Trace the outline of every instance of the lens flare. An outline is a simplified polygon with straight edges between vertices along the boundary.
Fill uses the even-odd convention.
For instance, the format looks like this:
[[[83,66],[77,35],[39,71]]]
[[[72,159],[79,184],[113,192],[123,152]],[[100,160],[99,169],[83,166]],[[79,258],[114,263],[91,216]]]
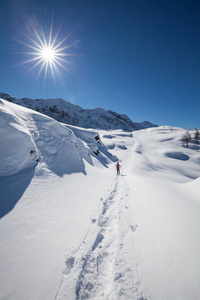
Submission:
[[[59,29],[54,37],[52,37],[52,26],[51,24],[49,36],[45,36],[43,29],[40,32],[36,30],[34,26],[31,26],[33,35],[33,37],[26,35],[28,42],[22,44],[32,50],[32,52],[25,52],[24,54],[33,56],[32,58],[19,65],[28,64],[26,63],[32,64],[31,69],[30,67],[29,72],[38,67],[39,69],[37,79],[43,71],[44,72],[45,80],[49,69],[54,79],[55,79],[55,72],[61,77],[61,73],[59,67],[70,73],[69,66],[72,62],[65,58],[75,55],[66,51],[74,44],[66,45],[65,44],[70,35],[65,37],[65,38],[58,42]]]

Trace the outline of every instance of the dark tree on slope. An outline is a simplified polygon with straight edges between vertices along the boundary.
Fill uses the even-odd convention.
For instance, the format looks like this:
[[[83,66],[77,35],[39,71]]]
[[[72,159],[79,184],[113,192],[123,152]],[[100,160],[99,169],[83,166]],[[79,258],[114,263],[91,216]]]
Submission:
[[[187,132],[183,135],[182,140],[182,141],[186,146],[187,148],[189,143],[189,142],[191,139],[191,135],[189,131],[185,131]]]
[[[199,137],[200,133],[199,135],[199,129],[195,128],[194,138],[197,144],[198,142],[199,144]]]

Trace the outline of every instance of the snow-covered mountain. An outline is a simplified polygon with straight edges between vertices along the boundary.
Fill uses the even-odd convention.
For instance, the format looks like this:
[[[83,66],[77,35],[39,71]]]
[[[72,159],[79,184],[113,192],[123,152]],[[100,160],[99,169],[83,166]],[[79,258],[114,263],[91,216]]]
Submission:
[[[182,142],[184,129],[165,126],[129,132],[121,130],[101,130],[87,129],[61,123],[40,113],[1,99],[0,104],[0,276],[0,299],[15,300],[84,300],[88,299],[115,300],[172,300],[176,299],[187,300],[199,299],[200,291],[199,279],[200,273],[200,145],[192,140],[187,148]],[[117,176],[115,162],[119,160],[121,176]],[[192,138],[195,131],[191,130]]]
[[[7,100],[13,103],[21,105],[39,112],[53,118],[58,121],[64,123],[72,125],[86,128],[103,129],[122,129],[125,131],[130,131],[142,129],[152,127],[158,126],[147,121],[145,121],[140,123],[131,121],[129,117],[125,115],[116,113],[111,110],[107,111],[101,108],[91,109],[84,109],[79,106],[72,104],[61,99],[38,99],[24,98],[18,99],[4,93],[0,93],[0,98]]]

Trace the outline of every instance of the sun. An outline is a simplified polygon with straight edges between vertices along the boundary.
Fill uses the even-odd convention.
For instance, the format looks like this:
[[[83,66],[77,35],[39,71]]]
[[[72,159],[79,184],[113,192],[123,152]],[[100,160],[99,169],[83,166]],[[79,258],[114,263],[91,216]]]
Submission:
[[[53,38],[52,31],[52,23],[50,28],[49,35],[45,35],[43,30],[37,30],[31,25],[32,31],[32,35],[26,35],[27,42],[21,43],[33,51],[25,52],[24,54],[32,56],[33,57],[19,65],[30,63],[28,64],[32,64],[28,72],[32,71],[33,69],[37,68],[39,69],[37,79],[43,71],[44,72],[45,80],[49,70],[55,80],[55,74],[61,75],[60,68],[64,69],[65,71],[70,72],[69,67],[72,63],[67,57],[74,55],[66,51],[74,44],[69,45],[69,44],[65,45],[69,35],[64,38],[60,41],[58,41],[59,29]]]
[[[56,54],[54,50],[55,49],[53,49],[50,47],[46,47],[42,50],[41,54],[45,61],[46,59],[46,62],[53,62],[51,61],[55,60]]]

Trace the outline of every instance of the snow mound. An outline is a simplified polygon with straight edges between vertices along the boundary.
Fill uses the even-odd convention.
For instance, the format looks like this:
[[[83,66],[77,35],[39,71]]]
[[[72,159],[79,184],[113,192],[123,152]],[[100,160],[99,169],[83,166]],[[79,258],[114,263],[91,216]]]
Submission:
[[[0,138],[1,142],[0,155],[0,166],[1,164],[0,172],[0,176],[5,176],[14,174],[24,169],[36,166],[38,159],[38,151],[32,136],[29,131],[28,128],[21,118],[19,118],[15,112],[9,107],[4,104],[4,101],[0,100]]]
[[[0,126],[1,148],[0,163],[1,165],[0,176],[5,176],[12,175],[29,168],[36,167],[39,160],[43,166],[38,172],[38,174],[48,169],[58,175],[68,174],[78,172],[86,173],[83,158],[91,164],[92,162],[88,151],[79,138],[77,138],[71,130],[53,119],[31,110],[3,100],[0,100]]]
[[[101,164],[107,167],[110,162],[115,162],[118,160],[117,156],[110,153],[110,152],[106,149],[110,147],[106,147],[102,141],[98,132],[91,129],[85,129],[78,127],[70,125],[65,125],[66,127],[71,129],[77,137],[81,139],[84,144],[87,145],[89,152],[91,156],[96,156],[95,158],[99,160]]]

